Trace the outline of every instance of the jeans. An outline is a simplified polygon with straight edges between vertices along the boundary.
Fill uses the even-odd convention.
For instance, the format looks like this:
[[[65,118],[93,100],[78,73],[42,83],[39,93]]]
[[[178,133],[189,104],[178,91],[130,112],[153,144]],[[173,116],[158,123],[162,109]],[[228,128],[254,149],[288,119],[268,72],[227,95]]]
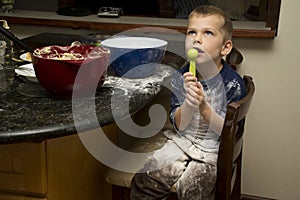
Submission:
[[[170,193],[172,185],[176,184],[176,188],[178,199],[187,200],[213,200],[214,198],[216,175],[216,165],[207,163],[203,161],[193,159],[181,150],[172,140],[168,140],[164,147],[154,152],[142,169],[132,177],[130,199],[135,200],[145,199],[149,200],[166,199]],[[213,159],[215,159],[217,155],[212,154]]]

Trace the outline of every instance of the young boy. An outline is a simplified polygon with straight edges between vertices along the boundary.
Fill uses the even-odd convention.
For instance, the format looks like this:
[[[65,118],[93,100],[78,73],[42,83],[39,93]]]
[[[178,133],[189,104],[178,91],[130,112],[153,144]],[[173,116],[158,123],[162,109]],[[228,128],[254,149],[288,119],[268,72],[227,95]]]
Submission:
[[[175,73],[172,83],[172,89],[170,119],[174,126],[174,130],[165,131],[164,134],[168,139],[164,147],[154,152],[145,165],[134,177],[131,184],[131,199],[166,199],[170,192],[172,185],[176,184],[178,198],[190,200],[195,199],[214,199],[214,192],[216,177],[216,166],[219,144],[219,138],[222,128],[226,111],[226,107],[229,103],[240,100],[245,94],[245,87],[242,78],[221,58],[230,53],[233,45],[231,40],[232,34],[232,22],[219,8],[211,6],[201,6],[194,9],[190,14],[188,20],[187,33],[185,45],[186,54],[190,48],[195,48],[198,52],[196,60],[197,74],[195,77],[189,70],[189,65],[182,68],[179,73]]]

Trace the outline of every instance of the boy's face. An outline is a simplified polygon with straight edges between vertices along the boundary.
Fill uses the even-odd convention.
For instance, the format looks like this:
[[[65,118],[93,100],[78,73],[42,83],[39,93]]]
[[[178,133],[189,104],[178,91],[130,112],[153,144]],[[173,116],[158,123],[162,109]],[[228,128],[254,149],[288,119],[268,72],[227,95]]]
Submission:
[[[225,34],[221,29],[224,23],[224,19],[217,15],[200,16],[194,15],[189,19],[187,28],[186,47],[186,53],[190,48],[194,48],[198,49],[199,54],[197,59],[197,63],[207,62],[209,58],[212,59],[219,69],[221,62],[221,58],[225,55],[230,52],[232,46],[230,46],[230,49],[228,53],[228,47],[227,45],[228,41],[224,41]],[[233,44],[229,41],[231,45]]]

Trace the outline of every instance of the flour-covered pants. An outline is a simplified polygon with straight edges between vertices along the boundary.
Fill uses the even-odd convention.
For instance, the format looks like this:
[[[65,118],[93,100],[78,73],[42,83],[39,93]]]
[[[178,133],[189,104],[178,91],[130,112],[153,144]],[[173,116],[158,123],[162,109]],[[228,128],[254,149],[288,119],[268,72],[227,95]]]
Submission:
[[[177,195],[179,199],[188,200],[213,200],[214,198],[216,175],[216,165],[207,163],[203,161],[193,159],[185,153],[175,144],[173,140],[168,140],[164,147],[154,152],[147,163],[144,166],[133,178],[131,184],[130,200],[145,199],[166,199],[170,192],[172,185],[176,183]],[[211,159],[216,159],[216,154],[211,154]]]

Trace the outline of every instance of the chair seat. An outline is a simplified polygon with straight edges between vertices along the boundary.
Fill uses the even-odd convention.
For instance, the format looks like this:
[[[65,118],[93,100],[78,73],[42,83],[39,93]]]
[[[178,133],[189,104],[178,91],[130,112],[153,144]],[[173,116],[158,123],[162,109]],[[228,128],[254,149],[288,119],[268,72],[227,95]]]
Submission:
[[[162,132],[160,132],[156,134],[156,135],[149,138],[137,139],[133,143],[127,150],[131,152],[142,153],[148,152],[152,152],[160,148],[164,145],[167,140],[168,139],[164,136],[163,136]],[[134,173],[124,172],[114,169],[110,168],[107,168],[105,172],[105,177],[107,182],[113,185],[115,185],[123,187],[130,188],[131,181],[134,175]],[[176,192],[176,190],[175,185],[173,185],[171,190],[172,192]],[[137,166],[142,162],[136,161]]]
[[[131,173],[119,171],[111,168],[108,168],[105,174],[106,181],[111,184],[113,185],[117,185],[118,186],[130,188],[130,184],[132,179],[134,175],[134,173]]]

